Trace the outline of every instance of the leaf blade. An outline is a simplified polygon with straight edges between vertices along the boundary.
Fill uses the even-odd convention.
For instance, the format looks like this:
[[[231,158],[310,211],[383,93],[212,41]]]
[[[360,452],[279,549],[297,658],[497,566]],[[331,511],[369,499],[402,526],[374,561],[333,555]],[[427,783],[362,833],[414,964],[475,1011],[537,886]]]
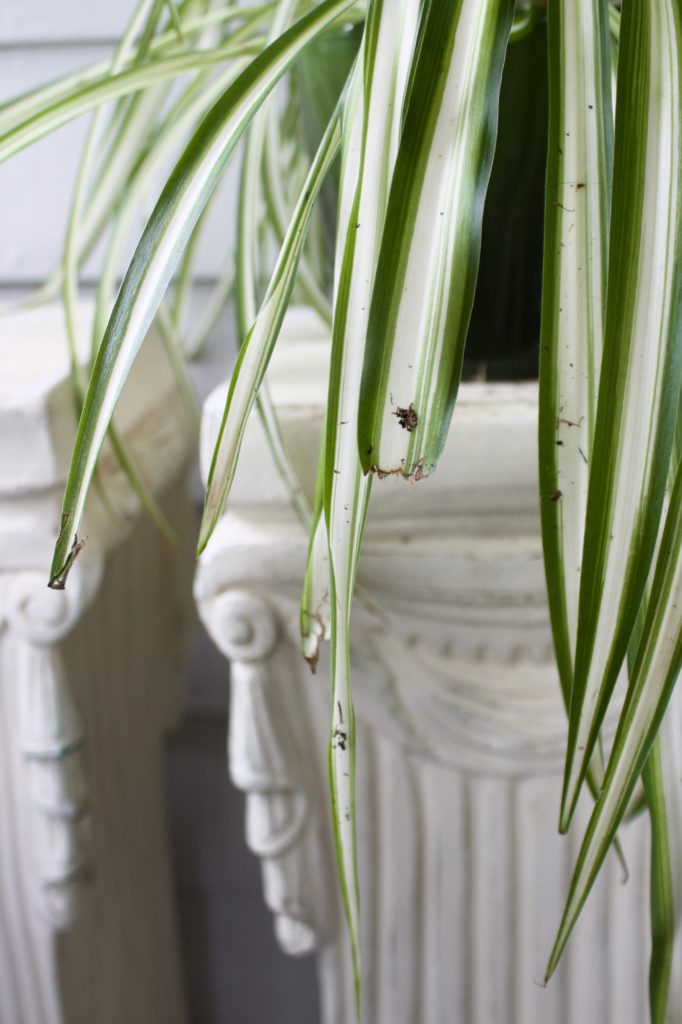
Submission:
[[[578,633],[561,817],[561,830],[567,829],[603,717],[626,654],[654,552],[662,510],[682,377],[682,347],[676,342],[682,318],[682,250],[678,241],[682,224],[682,146],[680,88],[682,73],[682,10],[679,0],[669,0],[657,5],[627,5],[621,23],[608,293],[604,347],[588,495],[578,619]]]
[[[604,331],[612,159],[613,118],[610,90],[609,26],[607,4],[601,0],[558,1],[548,8],[550,106],[548,156],[545,203],[545,243],[540,354],[539,455],[541,520],[549,607],[562,689],[567,708],[570,700],[577,633],[578,606],[588,482]]]
[[[208,478],[205,505],[200,532],[198,553],[204,549],[225,507],[236,468],[246,424],[262,382],[288,306],[300,257],[314,205],[327,173],[337,154],[341,139],[340,112],[336,113],[328,126],[312,165],[290,223],[262,305],[241,347],[236,365],[231,378],[224,413],[214,451]]]
[[[186,243],[206,203],[235,144],[259,105],[304,45],[351,4],[354,0],[325,0],[256,58],[218,100],[199,127],[177,163],[147,224],[123,283],[98,354],[93,376],[86,398],[67,484],[61,530],[56,546],[51,573],[52,582],[61,578],[72,540],[77,533],[97,456],[120,391]]]
[[[369,304],[386,204],[388,187],[396,152],[407,72],[419,11],[419,0],[401,0],[399,6],[387,0],[371,0],[358,64],[350,86],[345,115],[337,242],[331,359],[324,452],[324,511],[327,534],[331,625],[330,659],[332,686],[332,708],[328,760],[337,864],[350,940],[358,1017],[361,1009],[361,949],[359,889],[356,850],[355,786],[354,782],[356,737],[350,673],[350,612],[371,482],[362,474],[357,449],[358,398]]]
[[[579,854],[562,920],[548,966],[547,976],[552,974],[627,808],[629,800],[643,769],[682,667],[682,462],[679,462],[651,586],[651,597],[639,639],[628,691],[616,734],[604,781],[602,794],[593,811]]]
[[[428,6],[420,33],[400,148],[393,177],[376,283],[373,291],[362,385],[358,442],[363,471],[418,478],[432,471],[442,450],[458,387],[477,274],[483,205],[492,162],[503,61],[515,6],[507,0],[437,0]]]

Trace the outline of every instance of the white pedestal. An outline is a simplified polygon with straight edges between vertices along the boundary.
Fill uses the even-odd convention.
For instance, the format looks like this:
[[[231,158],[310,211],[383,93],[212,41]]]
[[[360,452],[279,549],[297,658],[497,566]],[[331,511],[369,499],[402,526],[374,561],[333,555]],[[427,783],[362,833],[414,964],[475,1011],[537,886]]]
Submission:
[[[82,533],[88,539],[63,592],[47,590],[51,551],[57,533],[70,446],[75,432],[75,415],[60,308],[50,307],[2,320],[0,402],[0,912],[0,1022],[10,1024],[181,1024],[185,1021],[166,836],[161,740],[181,712],[180,669],[191,558],[170,548],[141,514],[111,452],[104,450],[100,481],[111,508],[95,495],[89,505]],[[117,416],[118,433],[154,494],[167,494],[163,504],[183,539],[192,536],[188,505],[178,482],[194,439],[161,345],[151,338],[134,371]],[[81,334],[87,339],[88,308],[79,311]]]
[[[366,1023],[381,1024],[640,1024],[647,1019],[648,901],[648,832],[643,818],[622,830],[630,877],[626,886],[615,856],[608,862],[557,974],[547,989],[541,983],[588,806],[568,839],[556,834],[565,723],[548,626],[537,507],[536,456],[537,398],[535,385],[463,385],[444,461],[434,477],[413,486],[391,478],[375,483],[359,578],[353,639],[354,688],[359,727],[357,776]],[[194,587],[201,615],[217,645],[231,662],[232,686],[229,754],[232,779],[247,795],[246,840],[262,861],[264,892],[281,945],[292,954],[317,950],[324,1024],[353,1024],[350,965],[334,867],[326,773],[329,686],[324,649],[314,677],[298,652],[298,601],[308,541],[290,511],[257,421],[249,427],[231,504],[201,562]],[[311,317],[299,312],[290,318],[269,378],[288,447],[311,494],[323,416],[328,347]],[[223,387],[205,404],[202,452],[206,467],[226,393]]]

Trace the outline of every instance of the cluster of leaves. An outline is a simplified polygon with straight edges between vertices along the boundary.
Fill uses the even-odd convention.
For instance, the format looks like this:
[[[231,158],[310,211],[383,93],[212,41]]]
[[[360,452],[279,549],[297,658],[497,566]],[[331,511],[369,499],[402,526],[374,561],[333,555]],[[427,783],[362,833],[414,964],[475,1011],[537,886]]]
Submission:
[[[392,473],[416,481],[436,469],[460,382],[479,265],[483,214],[495,145],[502,73],[510,46],[547,26],[548,45],[534,51],[549,90],[540,359],[540,500],[550,611],[569,729],[560,828],[567,830],[585,780],[596,798],[547,974],[552,972],[642,775],[654,825],[652,1015],[657,1022],[682,1012],[676,984],[676,923],[682,910],[682,819],[679,787],[680,711],[673,693],[682,662],[682,422],[680,417],[682,240],[682,0],[552,0],[548,3],[499,0],[281,0],[249,6],[206,0],[140,0],[113,59],[37,90],[0,109],[0,160],[87,110],[95,109],[76,183],[63,261],[44,291],[63,289],[81,417],[50,583],[63,587],[99,452],[127,374],[155,316],[178,368],[210,328],[234,281],[241,346],[211,467],[198,550],[204,549],[227,501],[248,417],[256,404],[311,540],[301,611],[303,653],[314,664],[322,637],[331,641],[332,717],[329,763],[339,871],[360,995],[359,899],[355,858],[354,725],[349,662],[350,611],[372,478]],[[294,289],[330,323],[332,350],[326,422],[315,501],[311,510],[290,471],[265,386],[267,367]],[[236,256],[221,276],[201,322],[187,335],[183,321],[198,237],[227,160],[243,141]],[[98,289],[89,386],[81,379],[73,334],[73,306],[81,263],[106,234],[106,252]],[[177,160],[147,222],[114,302],[122,246],[151,184],[171,155]],[[626,697],[607,761],[599,735],[619,677],[626,676]]]

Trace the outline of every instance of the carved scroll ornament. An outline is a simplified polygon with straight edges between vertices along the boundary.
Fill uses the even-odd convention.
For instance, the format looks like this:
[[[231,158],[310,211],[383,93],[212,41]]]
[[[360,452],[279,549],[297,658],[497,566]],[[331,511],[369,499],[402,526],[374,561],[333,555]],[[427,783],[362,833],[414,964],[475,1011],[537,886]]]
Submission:
[[[33,572],[5,573],[2,582],[2,606],[0,622],[0,643],[12,669],[3,675],[3,685],[12,689],[6,696],[14,718],[8,733],[16,742],[18,749],[17,799],[24,803],[22,817],[27,870],[33,872],[37,905],[56,929],[68,928],[77,916],[91,868],[88,853],[89,805],[83,753],[83,730],[64,669],[58,644],[71,632],[95,594],[101,577],[101,562],[92,560],[76,572],[68,589],[61,592],[48,591],[43,573]]]

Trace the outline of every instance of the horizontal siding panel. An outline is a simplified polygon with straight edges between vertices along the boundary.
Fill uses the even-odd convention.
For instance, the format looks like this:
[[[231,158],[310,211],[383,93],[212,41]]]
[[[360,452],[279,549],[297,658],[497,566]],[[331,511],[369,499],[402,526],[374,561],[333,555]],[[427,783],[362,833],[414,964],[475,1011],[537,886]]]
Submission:
[[[108,44],[71,44],[60,47],[38,47],[19,45],[13,47],[2,53],[0,60],[0,103],[4,103],[24,92],[54,80],[61,76],[78,70],[107,59],[112,54],[112,46]]]
[[[74,41],[112,40],[117,38],[131,14],[133,7],[131,0],[28,0],[4,0],[0,5],[0,46],[6,47],[18,43],[30,42],[55,44]]]
[[[87,123],[86,116],[59,130],[0,166],[0,214],[4,243],[0,248],[0,284],[25,284],[39,282],[49,274],[60,255],[69,202]],[[18,48],[4,53],[0,62],[0,102],[42,83],[101,59],[108,51],[98,45],[51,50]],[[217,276],[223,258],[234,235],[234,197],[237,179],[236,164],[231,162],[200,248],[197,267],[200,275],[210,279]],[[99,260],[96,255],[85,268],[85,277],[91,281],[96,276]]]

